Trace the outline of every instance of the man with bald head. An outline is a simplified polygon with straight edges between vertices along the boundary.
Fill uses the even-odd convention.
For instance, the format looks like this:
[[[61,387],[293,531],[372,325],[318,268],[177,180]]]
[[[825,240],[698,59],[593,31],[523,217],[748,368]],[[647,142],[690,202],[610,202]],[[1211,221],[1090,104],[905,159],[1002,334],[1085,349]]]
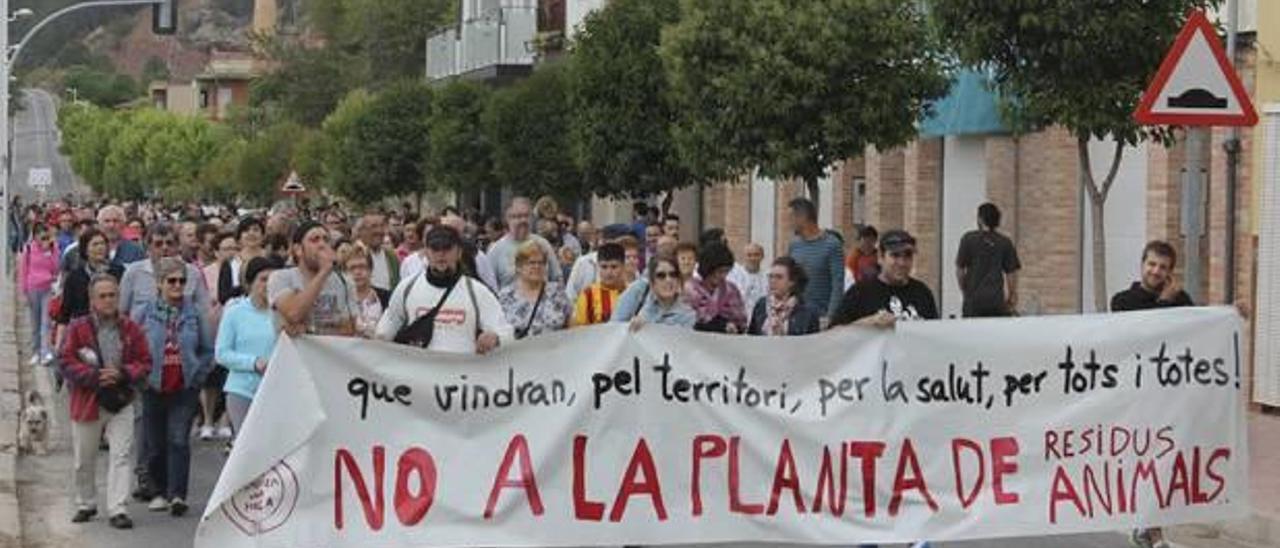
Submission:
[[[373,266],[371,274],[371,282],[373,286],[387,291],[394,289],[398,284],[400,276],[400,262],[393,249],[385,245],[387,228],[386,217],[380,213],[370,212],[363,215],[358,221],[355,228],[356,237],[366,246],[372,257]]]
[[[759,299],[767,295],[768,289],[768,282],[766,272],[761,269],[765,254],[763,247],[753,242],[746,245],[741,256],[743,261],[735,264],[727,279],[736,286],[743,297],[743,301],[748,310],[752,309]]]
[[[496,291],[515,282],[516,277],[515,264],[515,256],[517,248],[528,240],[534,240],[542,250],[548,261],[548,271],[550,280],[559,281],[561,270],[555,250],[546,239],[532,232],[532,206],[528,198],[518,197],[513,199],[506,212],[508,231],[502,238],[492,244],[488,251],[488,255],[499,286],[493,289]]]

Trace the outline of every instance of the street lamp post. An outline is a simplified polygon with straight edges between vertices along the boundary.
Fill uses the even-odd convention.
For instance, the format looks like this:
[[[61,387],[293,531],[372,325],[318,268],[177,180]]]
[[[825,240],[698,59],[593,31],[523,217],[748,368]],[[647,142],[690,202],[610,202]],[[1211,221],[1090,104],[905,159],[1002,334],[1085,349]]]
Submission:
[[[10,241],[11,206],[13,198],[11,179],[12,159],[12,138],[10,128],[9,100],[11,93],[11,72],[24,48],[34,35],[51,22],[66,14],[85,9],[100,7],[150,5],[163,7],[155,18],[156,31],[172,32],[176,24],[174,12],[175,0],[95,0],[74,4],[53,12],[31,27],[16,45],[9,46],[9,24],[17,19],[34,15],[30,9],[24,8],[9,14],[9,0],[0,0],[0,54],[0,139],[4,139],[0,151],[0,184],[3,190],[3,202],[0,206],[4,219],[0,227],[0,240],[3,244],[2,260],[4,272],[8,274],[12,253]]]

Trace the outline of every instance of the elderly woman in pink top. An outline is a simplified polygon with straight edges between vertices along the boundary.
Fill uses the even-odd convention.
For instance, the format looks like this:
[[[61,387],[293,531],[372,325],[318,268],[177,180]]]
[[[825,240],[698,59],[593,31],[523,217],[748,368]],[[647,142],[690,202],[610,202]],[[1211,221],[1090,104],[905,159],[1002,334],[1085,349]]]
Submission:
[[[52,359],[52,352],[49,347],[48,334],[49,329],[48,306],[50,293],[59,273],[59,253],[54,230],[48,225],[36,223],[32,229],[33,238],[27,243],[19,257],[18,272],[19,287],[26,299],[30,313],[33,345],[31,363],[33,365]]]

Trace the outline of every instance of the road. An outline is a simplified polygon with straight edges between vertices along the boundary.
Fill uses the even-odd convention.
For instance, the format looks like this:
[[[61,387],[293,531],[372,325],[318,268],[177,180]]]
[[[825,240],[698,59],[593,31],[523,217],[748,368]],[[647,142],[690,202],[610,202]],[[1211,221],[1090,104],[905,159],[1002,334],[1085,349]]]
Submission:
[[[13,131],[14,161],[9,187],[27,203],[40,199],[51,200],[71,195],[83,195],[85,188],[75,175],[67,159],[59,151],[59,133],[57,129],[57,100],[48,92],[38,89],[25,89],[22,97],[24,108],[15,114]],[[29,171],[34,168],[50,168],[53,173],[53,184],[43,195],[28,185]]]

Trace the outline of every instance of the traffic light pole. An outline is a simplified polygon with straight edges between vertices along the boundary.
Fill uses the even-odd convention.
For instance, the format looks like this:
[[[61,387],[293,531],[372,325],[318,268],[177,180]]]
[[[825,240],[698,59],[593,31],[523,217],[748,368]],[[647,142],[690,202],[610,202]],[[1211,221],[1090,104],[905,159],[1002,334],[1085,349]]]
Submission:
[[[15,46],[9,46],[9,25],[12,21],[9,9],[9,0],[0,0],[0,44],[5,46],[0,56],[0,139],[4,139],[0,151],[0,183],[3,187],[3,221],[0,225],[0,241],[3,245],[2,258],[6,281],[11,264],[12,253],[10,227],[13,213],[11,207],[13,200],[11,177],[13,144],[11,136],[9,103],[11,94],[11,73],[23,50],[32,38],[47,25],[65,15],[90,8],[147,5],[158,7],[154,25],[158,31],[173,32],[177,16],[174,12],[175,0],[94,0],[71,5],[50,14],[34,25]]]

